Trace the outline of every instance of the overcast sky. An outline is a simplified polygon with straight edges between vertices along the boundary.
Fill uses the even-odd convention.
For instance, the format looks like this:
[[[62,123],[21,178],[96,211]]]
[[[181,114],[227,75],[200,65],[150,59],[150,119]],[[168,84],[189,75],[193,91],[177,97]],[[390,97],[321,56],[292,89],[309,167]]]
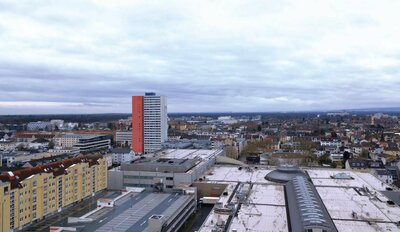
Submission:
[[[288,111],[400,106],[400,1],[338,1],[278,1],[274,0],[248,1],[152,1],[146,0],[114,1],[69,1],[0,0],[0,114],[77,113],[130,112],[130,96],[150,91],[167,96],[169,112],[252,111]]]

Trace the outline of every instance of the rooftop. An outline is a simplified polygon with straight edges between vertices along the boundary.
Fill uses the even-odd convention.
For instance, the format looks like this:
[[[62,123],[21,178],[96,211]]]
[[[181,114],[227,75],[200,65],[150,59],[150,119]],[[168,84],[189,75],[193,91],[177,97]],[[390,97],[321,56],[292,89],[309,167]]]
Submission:
[[[228,209],[234,203],[236,213],[226,215],[213,209],[198,232],[207,232],[213,230],[220,231],[224,228],[228,231],[246,231],[249,227],[253,231],[286,231],[293,230],[292,217],[287,217],[287,212],[294,211],[289,199],[300,199],[298,203],[309,198],[314,199],[317,205],[312,207],[312,212],[320,212],[322,216],[319,220],[322,222],[321,227],[330,228],[330,231],[399,231],[398,223],[400,219],[400,207],[390,202],[390,199],[380,192],[392,187],[382,182],[370,173],[355,172],[346,170],[328,169],[302,169],[304,175],[300,175],[306,182],[304,186],[292,186],[294,190],[289,198],[283,183],[277,183],[264,179],[266,175],[276,170],[273,166],[272,169],[260,166],[259,167],[241,168],[233,166],[215,166],[205,173],[205,178],[201,183],[216,184],[228,184],[220,198],[218,204]],[[249,184],[249,192],[246,199],[240,203],[238,196],[241,184]],[[396,191],[391,191],[398,197],[400,193]],[[305,190],[303,195],[299,189]],[[304,209],[303,205],[296,209]],[[299,221],[305,219],[300,216]],[[223,224],[222,228],[216,224]]]
[[[121,166],[121,170],[126,171],[139,171],[160,172],[169,172],[182,173],[186,172],[197,164],[195,159],[185,159],[163,158],[144,158],[142,159],[135,160],[131,163],[123,163]]]
[[[130,192],[125,195],[116,198],[114,207],[110,208],[106,207],[95,210],[81,217],[81,219],[85,219],[89,222],[77,222],[69,224],[68,227],[84,228],[84,231],[88,231],[107,232],[111,231],[120,232],[134,232],[149,231],[149,224],[148,219],[154,215],[161,215],[168,221],[179,209],[181,207],[191,199],[191,195],[184,195],[176,193],[157,193],[143,192],[139,193],[135,192]]]
[[[31,176],[42,173],[51,173],[55,176],[63,175],[67,173],[67,168],[74,164],[81,163],[86,162],[84,163],[89,163],[90,166],[97,164],[97,160],[102,157],[100,154],[94,154],[90,155],[80,156],[43,165],[40,165],[32,168],[28,168],[22,169],[17,171],[4,173],[0,175],[0,180],[4,182],[10,182],[11,186],[11,189],[22,188],[21,182]]]

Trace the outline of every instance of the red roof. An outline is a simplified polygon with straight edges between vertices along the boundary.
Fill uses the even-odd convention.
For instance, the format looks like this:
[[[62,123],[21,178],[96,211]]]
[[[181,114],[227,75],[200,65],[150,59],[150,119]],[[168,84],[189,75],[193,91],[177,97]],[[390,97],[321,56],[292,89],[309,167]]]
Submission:
[[[52,173],[56,177],[67,173],[66,169],[74,164],[83,163],[89,163],[89,166],[94,166],[92,165],[98,164],[97,160],[102,157],[100,154],[94,154],[90,155],[82,155],[72,158],[51,163],[30,168],[28,168],[12,172],[12,174],[8,173],[4,173],[0,175],[0,180],[4,182],[10,182],[11,186],[11,189],[22,188],[22,185],[19,183],[22,181],[33,175],[43,173]]]

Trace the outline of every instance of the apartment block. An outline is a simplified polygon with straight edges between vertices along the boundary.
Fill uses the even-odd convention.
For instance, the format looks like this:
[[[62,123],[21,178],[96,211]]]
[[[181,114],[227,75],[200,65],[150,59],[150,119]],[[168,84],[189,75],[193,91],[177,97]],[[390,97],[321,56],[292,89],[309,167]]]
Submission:
[[[10,231],[22,229],[32,223],[59,212],[75,203],[91,196],[107,187],[107,163],[105,158],[98,154],[92,154],[90,155],[80,156],[48,164],[6,173],[0,174],[0,219],[1,231]]]
[[[148,153],[157,151],[162,149],[162,143],[168,139],[167,107],[166,98],[165,96],[158,96],[154,93],[146,93],[145,96],[132,96],[132,150],[137,153]]]

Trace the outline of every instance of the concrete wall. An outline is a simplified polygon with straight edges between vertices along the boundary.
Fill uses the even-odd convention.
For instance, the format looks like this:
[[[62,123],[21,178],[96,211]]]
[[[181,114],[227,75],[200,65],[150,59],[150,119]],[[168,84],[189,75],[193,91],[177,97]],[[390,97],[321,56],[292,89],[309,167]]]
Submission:
[[[118,170],[108,170],[108,182],[107,189],[114,190],[119,190],[123,189],[123,172],[122,172]]]
[[[224,191],[227,186],[227,184],[208,183],[204,182],[194,182],[192,185],[192,186],[197,188],[198,199],[206,196],[211,197],[218,197],[223,194]]]

